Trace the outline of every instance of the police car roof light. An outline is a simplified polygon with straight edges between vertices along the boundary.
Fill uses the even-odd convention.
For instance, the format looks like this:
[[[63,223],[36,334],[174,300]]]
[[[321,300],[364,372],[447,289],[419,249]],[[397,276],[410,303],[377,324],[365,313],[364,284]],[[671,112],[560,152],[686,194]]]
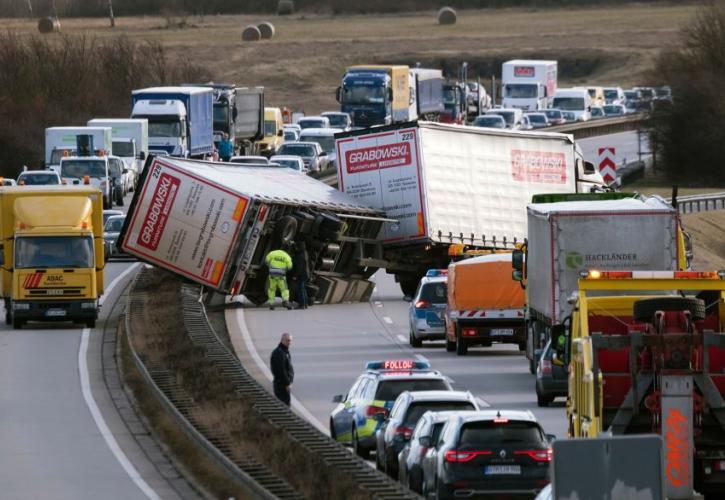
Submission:
[[[429,269],[426,274],[426,277],[430,278],[433,277],[438,277],[447,276],[448,274],[448,270],[446,269]]]
[[[430,362],[412,360],[386,360],[382,361],[373,361],[366,364],[366,370],[383,371],[392,371],[421,370],[430,370]]]

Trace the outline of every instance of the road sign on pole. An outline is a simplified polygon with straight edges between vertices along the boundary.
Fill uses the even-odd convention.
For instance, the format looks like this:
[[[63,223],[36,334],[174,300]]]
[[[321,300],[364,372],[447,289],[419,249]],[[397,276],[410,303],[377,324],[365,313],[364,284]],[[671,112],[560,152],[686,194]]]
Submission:
[[[604,181],[609,185],[617,179],[615,157],[615,147],[605,147],[603,148],[598,148],[598,161],[599,169]]]

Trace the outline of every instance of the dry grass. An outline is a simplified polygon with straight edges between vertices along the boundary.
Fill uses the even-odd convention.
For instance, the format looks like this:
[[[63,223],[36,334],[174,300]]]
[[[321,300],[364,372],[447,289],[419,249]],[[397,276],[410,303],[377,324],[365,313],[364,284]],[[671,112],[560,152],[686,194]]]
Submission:
[[[115,31],[108,28],[106,19],[62,19],[63,34],[90,33],[103,37],[124,34],[134,39],[148,39],[163,42],[172,55],[199,62],[208,61],[207,66],[215,79],[266,87],[268,103],[275,105],[285,105],[311,113],[337,108],[333,93],[347,64],[372,62],[400,62],[434,64],[443,61],[452,64],[467,60],[475,78],[478,67],[482,78],[489,79],[491,67],[500,72],[499,61],[513,57],[552,57],[562,61],[562,84],[592,82],[627,86],[643,81],[659,49],[676,39],[680,26],[691,18],[697,8],[691,5],[633,4],[622,6],[609,5],[595,8],[537,9],[533,8],[458,10],[458,23],[450,26],[438,26],[434,12],[399,15],[312,16],[298,14],[273,19],[277,32],[274,39],[256,43],[242,43],[240,33],[244,26],[266,20],[261,16],[222,16],[188,17],[186,29],[168,29],[169,23],[162,17],[118,18]],[[35,33],[37,29],[34,20],[0,19],[0,30]]]
[[[694,254],[693,269],[698,270],[718,270],[725,269],[725,210],[683,215],[683,225],[693,238]]]

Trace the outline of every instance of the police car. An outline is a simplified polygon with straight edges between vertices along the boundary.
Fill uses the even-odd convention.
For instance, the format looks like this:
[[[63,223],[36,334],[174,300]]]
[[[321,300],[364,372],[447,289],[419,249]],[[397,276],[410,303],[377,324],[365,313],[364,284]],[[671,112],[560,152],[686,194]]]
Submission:
[[[335,396],[332,401],[339,404],[330,415],[330,434],[333,439],[351,445],[357,454],[363,458],[369,457],[370,451],[376,447],[376,432],[387,417],[398,395],[405,391],[452,390],[447,378],[439,372],[432,370],[428,362],[409,360],[386,360],[366,363],[366,372],[359,376],[347,394]]]
[[[421,281],[409,308],[409,321],[410,327],[409,342],[412,347],[420,347],[423,340],[444,339],[446,334],[444,319],[447,301],[447,270],[431,269]]]

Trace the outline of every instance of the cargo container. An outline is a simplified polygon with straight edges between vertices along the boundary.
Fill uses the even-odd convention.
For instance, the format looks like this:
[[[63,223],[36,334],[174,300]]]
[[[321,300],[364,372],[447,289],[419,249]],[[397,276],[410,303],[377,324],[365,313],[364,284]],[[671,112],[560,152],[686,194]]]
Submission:
[[[419,281],[428,269],[448,267],[451,256],[472,249],[511,249],[526,237],[526,207],[534,194],[544,192],[571,193],[604,187],[603,182],[590,163],[584,162],[571,136],[562,134],[497,130],[422,122],[336,134],[339,189],[359,202],[383,211],[392,222],[385,223],[376,246],[365,247],[364,261],[372,266],[383,267],[396,276],[404,293],[412,297]]]
[[[91,136],[94,150],[92,153],[110,154],[112,149],[112,132],[111,128],[104,126],[90,126],[84,127],[54,127],[46,128],[45,133],[45,167],[60,173],[60,160],[64,155],[73,156],[77,154],[77,141],[79,135],[86,135]]]

